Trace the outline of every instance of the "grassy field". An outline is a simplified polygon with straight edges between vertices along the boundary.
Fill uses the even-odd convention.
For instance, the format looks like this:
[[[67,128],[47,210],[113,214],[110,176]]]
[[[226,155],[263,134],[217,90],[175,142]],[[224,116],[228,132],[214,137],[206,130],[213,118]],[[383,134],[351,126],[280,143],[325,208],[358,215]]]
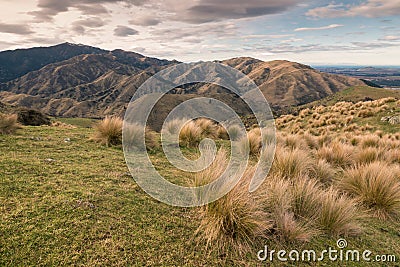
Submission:
[[[205,242],[198,242],[194,234],[201,221],[198,209],[172,207],[154,200],[139,187],[129,173],[120,146],[106,147],[88,139],[93,135],[92,120],[82,119],[63,119],[62,122],[78,126],[73,128],[44,126],[38,127],[23,127],[12,135],[0,135],[0,266],[210,266],[269,266],[270,262],[260,262],[257,258],[257,252],[266,246],[277,251],[281,249],[292,250],[312,249],[319,252],[329,247],[336,248],[337,235],[318,234],[308,242],[289,242],[277,239],[273,232],[267,233],[267,238],[258,238],[249,251],[240,256],[233,248],[223,251],[207,250]],[[400,258],[400,222],[396,220],[384,220],[371,216],[365,216],[360,221],[362,229],[361,235],[345,237],[348,243],[347,249],[371,250],[374,254],[393,254],[397,256],[397,265]],[[181,184],[188,183],[188,175],[173,168],[168,162],[159,148],[149,154],[157,169],[171,181]],[[355,117],[353,123],[361,128],[368,123],[371,131],[382,130],[384,135],[398,133],[400,128],[380,122],[380,117],[385,115],[389,110],[383,110],[365,118]],[[307,128],[307,121],[312,120],[312,111],[301,118],[288,119],[282,118],[277,121],[288,143],[290,130],[303,126]],[[286,263],[285,266],[366,266],[366,262],[333,262],[326,260],[322,262],[304,263]],[[370,262],[368,266],[396,266],[395,263],[384,263]],[[196,156],[196,149],[184,148],[183,154]],[[393,111],[400,111],[394,102],[389,102],[389,108]],[[218,140],[218,146],[226,146],[227,141]],[[339,134],[340,129],[334,129],[327,134]],[[284,266],[276,260],[271,266]],[[319,115],[324,116],[329,112],[325,110]],[[315,129],[320,132],[324,125]]]

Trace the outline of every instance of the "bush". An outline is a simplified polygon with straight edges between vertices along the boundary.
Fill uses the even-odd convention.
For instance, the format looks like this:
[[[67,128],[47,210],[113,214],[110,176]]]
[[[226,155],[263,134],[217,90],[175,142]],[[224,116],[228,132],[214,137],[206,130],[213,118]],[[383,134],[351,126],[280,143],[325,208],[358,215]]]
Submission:
[[[22,125],[31,126],[49,125],[51,124],[51,120],[46,116],[42,113],[36,110],[30,109],[21,109],[17,112],[18,120]]]
[[[99,143],[103,144],[107,146],[120,145],[122,142],[122,133],[123,121],[121,118],[117,117],[106,117],[101,121],[99,122],[94,126],[95,132],[92,138],[95,141]]]
[[[20,127],[17,121],[17,115],[15,114],[8,115],[6,114],[1,114],[0,112],[0,134],[12,134],[16,132],[16,130],[20,128]]]
[[[359,202],[372,211],[374,215],[382,219],[400,216],[400,182],[394,171],[393,173],[391,165],[381,162],[373,162],[373,163],[362,165],[346,170],[342,179],[338,183],[338,187],[352,196]]]

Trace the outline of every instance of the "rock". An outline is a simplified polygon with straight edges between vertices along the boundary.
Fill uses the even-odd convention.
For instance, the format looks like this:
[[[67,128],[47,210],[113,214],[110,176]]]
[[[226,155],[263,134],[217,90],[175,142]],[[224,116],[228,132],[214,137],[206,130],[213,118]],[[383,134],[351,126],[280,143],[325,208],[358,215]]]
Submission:
[[[381,120],[383,122],[388,122],[390,118],[390,116],[384,116],[386,117],[382,117]]]
[[[51,163],[55,161],[54,159],[48,158],[46,159],[45,160],[45,161]]]
[[[389,118],[388,122],[393,125],[398,124],[400,124],[400,115],[396,115],[398,116],[393,116]]]

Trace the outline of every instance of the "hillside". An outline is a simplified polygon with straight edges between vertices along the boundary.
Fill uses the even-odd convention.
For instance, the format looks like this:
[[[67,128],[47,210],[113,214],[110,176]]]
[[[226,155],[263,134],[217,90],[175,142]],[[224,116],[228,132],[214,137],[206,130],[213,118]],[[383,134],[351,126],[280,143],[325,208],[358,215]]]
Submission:
[[[31,107],[38,109],[50,115],[68,117],[102,117],[109,114],[122,114],[137,88],[150,77],[163,68],[179,63],[175,61],[161,60],[122,50],[107,51],[103,50],[92,50],[85,46],[76,46],[91,54],[82,54],[60,61],[61,56],[68,57],[71,53],[58,53],[51,59],[56,61],[8,82],[0,84],[0,96],[3,102],[13,105]],[[365,85],[362,81],[353,78],[337,75],[322,73],[308,66],[293,62],[285,61],[277,61],[265,62],[252,58],[242,57],[219,62],[235,68],[250,76],[259,87],[275,111],[320,99],[352,86]],[[187,99],[181,95],[187,94],[191,97],[198,95],[227,99],[228,105],[236,96],[221,87],[211,84],[199,83],[186,85],[173,91],[177,99]],[[183,75],[174,78],[176,83],[196,73],[194,68]],[[239,113],[247,114],[249,110],[242,105],[239,105]],[[22,51],[15,51],[10,60],[17,57]],[[75,48],[75,45],[63,44],[59,47]],[[218,72],[212,71],[208,75],[218,75]],[[43,58],[40,64],[44,64],[47,58]],[[164,103],[167,107],[173,102]],[[25,54],[31,50],[23,50]],[[7,71],[12,71],[12,67]]]
[[[40,47],[25,49],[12,50],[0,52],[0,83],[10,81],[27,73],[33,71],[38,70],[48,64],[58,62],[69,59],[75,56],[85,54],[100,54],[108,52],[98,48],[82,45],[78,45],[67,43],[61,44],[49,47]]]

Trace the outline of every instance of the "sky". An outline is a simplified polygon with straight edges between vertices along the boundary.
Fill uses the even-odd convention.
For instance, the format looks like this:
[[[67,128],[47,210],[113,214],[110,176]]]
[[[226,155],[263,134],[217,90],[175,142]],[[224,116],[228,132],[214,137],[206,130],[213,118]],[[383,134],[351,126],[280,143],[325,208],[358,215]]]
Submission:
[[[65,42],[84,44],[111,50],[120,49],[137,52],[149,56],[188,62],[224,59],[243,56],[252,57],[267,61],[278,59],[290,60],[312,65],[400,65],[400,0],[315,1],[283,0],[197,0],[193,1],[177,0],[28,0],[0,0],[0,50],[54,45]]]

